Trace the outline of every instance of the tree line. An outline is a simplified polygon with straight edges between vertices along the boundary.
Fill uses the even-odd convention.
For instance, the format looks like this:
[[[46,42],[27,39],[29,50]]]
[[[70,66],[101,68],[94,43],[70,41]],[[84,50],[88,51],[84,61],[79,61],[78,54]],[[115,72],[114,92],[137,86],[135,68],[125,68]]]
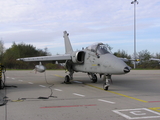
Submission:
[[[150,58],[156,58],[160,59],[160,53],[156,53],[156,54],[151,53],[147,50],[143,50],[141,51],[136,53],[136,59],[140,60],[136,62],[136,68],[139,69],[160,69],[160,63],[159,63],[156,61],[150,61]],[[114,55],[116,55],[118,57],[126,58],[130,59],[134,59],[134,55],[131,55],[133,56],[127,54],[124,50],[118,50],[118,52],[115,52]],[[128,62],[128,65],[133,68],[133,62],[135,61],[132,61]]]
[[[37,48],[32,45],[23,43],[18,44],[17,45],[14,41],[11,47],[5,50],[4,47],[3,43],[4,42],[0,41],[0,61],[6,68],[11,69],[34,69],[34,66],[40,63],[36,62],[28,62],[18,61],[15,59],[19,58],[32,57],[39,56],[43,56],[52,55],[48,52],[47,48],[44,48],[44,50],[40,49],[35,49]],[[47,68],[52,69],[50,68],[54,69],[57,69],[62,68],[58,65],[47,62],[43,62],[43,65],[47,66]]]
[[[15,59],[20,58],[29,57],[42,56],[46,56],[51,55],[46,48],[44,50],[40,49],[35,49],[37,48],[32,45],[23,43],[17,44],[14,41],[11,47],[5,50],[3,41],[0,40],[0,63],[2,63],[6,68],[11,69],[34,69],[34,66],[40,63],[36,62],[28,62],[18,61]],[[141,60],[137,62],[136,63],[136,68],[143,69],[160,69],[160,66],[158,62],[154,61],[149,61],[149,59],[153,57],[155,58],[159,58],[160,60],[160,53],[152,54],[147,50],[143,50],[139,52],[137,52],[136,58]],[[125,58],[129,59],[134,58],[134,57],[128,54],[123,50],[118,50],[118,51],[113,53],[114,55],[118,57]],[[51,63],[52,62],[43,62],[43,65],[48,69],[61,69],[62,67],[60,65]],[[133,68],[133,61],[130,61],[126,63],[128,64],[128,65]],[[108,45],[111,51],[111,49],[113,48]]]

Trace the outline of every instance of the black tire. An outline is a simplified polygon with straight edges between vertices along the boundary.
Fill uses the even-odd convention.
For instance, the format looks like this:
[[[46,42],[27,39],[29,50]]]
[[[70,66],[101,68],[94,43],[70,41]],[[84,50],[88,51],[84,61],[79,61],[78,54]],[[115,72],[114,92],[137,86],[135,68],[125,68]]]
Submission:
[[[66,75],[65,78],[64,83],[69,83],[70,82],[70,78],[69,75]]]
[[[92,79],[93,83],[96,83],[97,82],[97,78],[96,74],[94,74]]]
[[[106,86],[106,83],[103,84],[103,89],[106,90],[108,90],[109,86]]]

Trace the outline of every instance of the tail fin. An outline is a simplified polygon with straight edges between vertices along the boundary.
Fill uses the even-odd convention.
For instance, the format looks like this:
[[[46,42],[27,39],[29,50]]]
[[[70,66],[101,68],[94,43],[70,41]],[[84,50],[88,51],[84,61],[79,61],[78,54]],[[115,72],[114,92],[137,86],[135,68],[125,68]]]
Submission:
[[[65,44],[65,50],[66,54],[73,52],[73,50],[68,36],[70,35],[66,32],[68,31],[64,31],[64,37],[63,35]]]

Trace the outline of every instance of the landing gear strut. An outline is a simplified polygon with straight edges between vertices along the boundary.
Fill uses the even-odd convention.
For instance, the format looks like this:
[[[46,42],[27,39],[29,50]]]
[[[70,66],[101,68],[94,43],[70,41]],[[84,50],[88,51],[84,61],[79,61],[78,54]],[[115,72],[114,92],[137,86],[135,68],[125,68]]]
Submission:
[[[70,84],[70,80],[73,80],[73,75],[74,71],[72,65],[72,63],[68,61],[67,60],[65,64],[67,65],[65,66],[67,71],[66,70],[66,74],[68,70],[69,72],[69,74],[65,76],[64,84],[65,83],[66,84]]]
[[[112,82],[111,75],[104,75],[104,78],[103,79],[107,81],[103,84],[103,89],[105,90],[109,90],[108,89],[110,85],[109,83]]]
[[[92,73],[88,73],[88,75],[94,84],[95,83],[97,82],[97,78],[96,74]]]

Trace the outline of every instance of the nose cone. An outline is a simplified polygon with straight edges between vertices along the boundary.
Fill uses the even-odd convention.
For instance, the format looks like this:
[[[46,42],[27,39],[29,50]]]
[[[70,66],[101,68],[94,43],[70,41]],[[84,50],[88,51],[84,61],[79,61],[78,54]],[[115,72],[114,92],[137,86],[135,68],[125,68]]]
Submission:
[[[113,74],[111,75],[115,74],[113,75],[124,74],[129,73],[131,69],[125,62],[115,56],[111,54],[104,54],[106,55],[99,57],[103,60],[103,64],[102,68],[103,66],[102,71],[102,73]]]
[[[130,72],[130,68],[129,67],[125,67],[124,69],[124,73],[126,73]]]

